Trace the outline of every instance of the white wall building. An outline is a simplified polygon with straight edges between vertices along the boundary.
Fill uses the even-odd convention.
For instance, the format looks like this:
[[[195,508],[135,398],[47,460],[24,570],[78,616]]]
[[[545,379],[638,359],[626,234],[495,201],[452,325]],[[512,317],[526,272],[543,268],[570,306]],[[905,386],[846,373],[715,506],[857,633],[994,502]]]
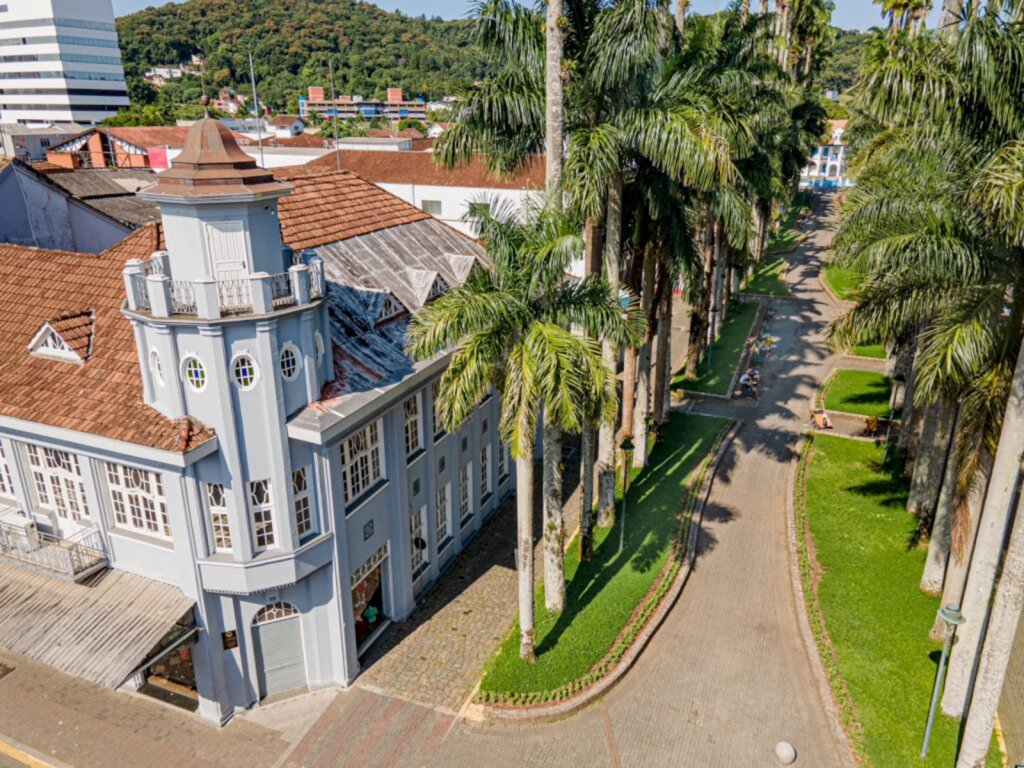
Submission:
[[[544,187],[544,165],[541,157],[531,163],[527,170],[510,177],[501,178],[490,174],[479,160],[455,169],[447,169],[437,165],[432,152],[343,151],[341,155],[340,167],[355,174],[428,213],[463,233],[473,236],[477,234],[475,225],[465,219],[474,206],[488,206],[494,213],[504,208],[520,213],[527,206],[542,200]],[[338,166],[338,153],[330,152],[306,166],[319,171],[333,170]]]
[[[854,183],[847,178],[846,163],[846,147],[842,139],[848,120],[830,120],[829,124],[830,142],[817,146],[808,165],[801,172],[800,186],[804,188],[843,188]]]
[[[129,104],[114,20],[111,0],[8,0],[0,5],[0,121],[36,125],[61,121],[95,124]]]

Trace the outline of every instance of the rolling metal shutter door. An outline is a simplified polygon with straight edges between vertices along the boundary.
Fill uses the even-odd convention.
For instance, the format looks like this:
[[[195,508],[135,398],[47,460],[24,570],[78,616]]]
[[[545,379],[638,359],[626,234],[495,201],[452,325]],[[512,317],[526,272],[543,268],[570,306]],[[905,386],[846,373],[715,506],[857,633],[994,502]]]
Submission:
[[[306,685],[304,657],[299,617],[295,617],[258,625],[253,630],[258,681],[261,698],[274,694],[292,690]]]

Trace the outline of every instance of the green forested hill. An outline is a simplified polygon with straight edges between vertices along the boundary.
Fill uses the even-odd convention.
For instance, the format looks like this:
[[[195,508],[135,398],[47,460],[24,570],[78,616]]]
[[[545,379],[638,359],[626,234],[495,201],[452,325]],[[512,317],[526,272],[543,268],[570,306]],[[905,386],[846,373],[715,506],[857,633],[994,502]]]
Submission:
[[[835,29],[835,37],[832,43],[830,55],[822,68],[818,81],[824,89],[835,89],[841,92],[849,88],[854,82],[862,51],[867,43],[870,33],[849,30]]]
[[[132,81],[152,66],[187,61],[193,53],[205,54],[208,83],[212,90],[220,86],[248,86],[248,52],[253,51],[262,99],[275,109],[287,109],[310,84],[327,84],[327,56],[333,52],[337,93],[358,93],[367,97],[382,96],[387,86],[400,85],[409,97],[437,98],[455,89],[459,83],[470,82],[483,74],[482,58],[474,43],[469,21],[447,21],[386,12],[360,0],[192,0],[150,8],[116,20],[125,68]]]

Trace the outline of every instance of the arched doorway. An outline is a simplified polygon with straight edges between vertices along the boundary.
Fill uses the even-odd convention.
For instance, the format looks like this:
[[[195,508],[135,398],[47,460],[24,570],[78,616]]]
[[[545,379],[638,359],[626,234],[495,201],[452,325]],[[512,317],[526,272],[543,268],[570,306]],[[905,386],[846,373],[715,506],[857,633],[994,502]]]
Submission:
[[[304,687],[307,683],[299,613],[293,605],[285,602],[276,602],[261,609],[253,619],[253,639],[260,699]]]

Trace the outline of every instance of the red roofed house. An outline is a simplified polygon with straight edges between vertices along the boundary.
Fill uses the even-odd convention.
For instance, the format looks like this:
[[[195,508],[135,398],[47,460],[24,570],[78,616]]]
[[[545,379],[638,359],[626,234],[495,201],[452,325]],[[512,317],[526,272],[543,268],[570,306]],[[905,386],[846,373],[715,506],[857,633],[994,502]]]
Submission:
[[[167,170],[174,156],[182,149],[190,127],[176,126],[100,127],[89,130],[53,146],[47,152],[47,160],[54,164],[70,168],[88,167],[149,168],[155,171]],[[253,140],[236,133],[234,137],[238,145],[256,144]]]
[[[360,672],[360,657],[395,621],[407,617],[429,586],[513,491],[513,464],[499,437],[499,398],[488,395],[459,428],[448,435],[433,408],[447,357],[415,362],[404,353],[409,316],[488,263],[480,245],[350,171],[261,170],[221,123],[207,118],[191,127],[172,166],[138,194],[159,207],[162,216],[98,255],[0,244],[0,277],[8,310],[0,315],[0,612],[0,646],[107,688],[156,689],[217,725],[271,695],[351,684]]]

